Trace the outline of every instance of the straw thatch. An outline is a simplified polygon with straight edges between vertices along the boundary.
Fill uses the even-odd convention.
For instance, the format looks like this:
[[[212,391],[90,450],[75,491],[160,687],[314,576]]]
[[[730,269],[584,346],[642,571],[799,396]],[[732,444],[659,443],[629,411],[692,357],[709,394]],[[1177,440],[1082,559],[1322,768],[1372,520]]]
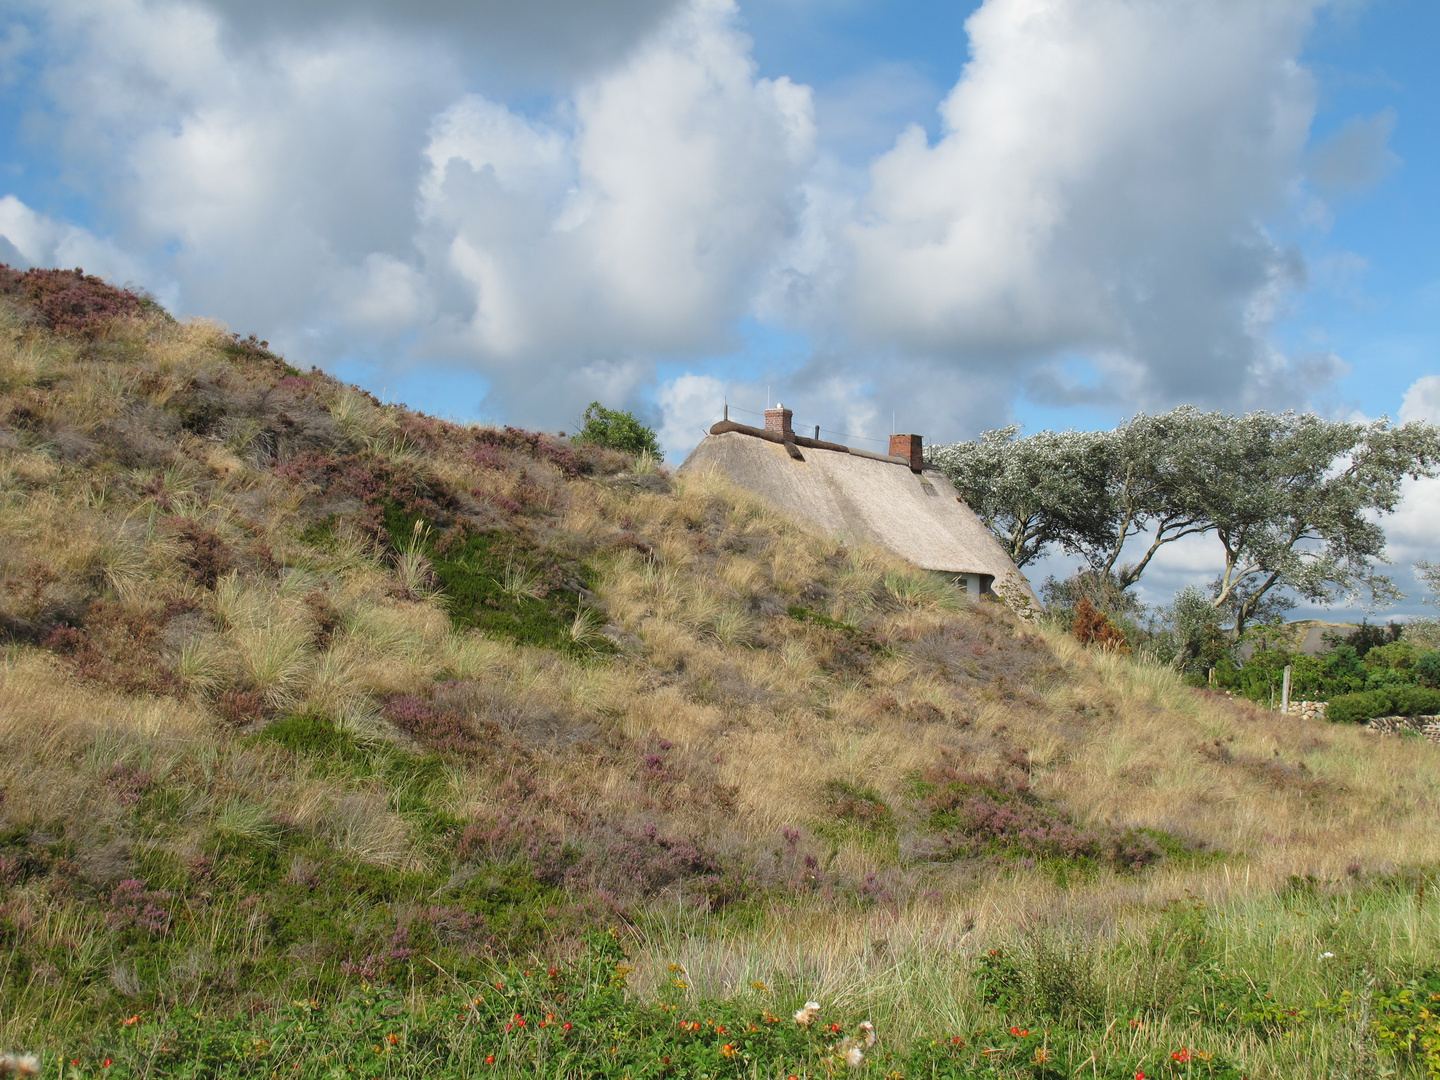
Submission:
[[[869,453],[834,444],[728,422],[717,424],[680,467],[680,472],[714,468],[742,486],[847,541],[873,542],[922,568],[960,577],[973,596],[993,589],[1008,599],[1039,604],[1031,587],[996,540],[959,496],[943,472],[927,464],[920,473],[912,472],[907,458]]]

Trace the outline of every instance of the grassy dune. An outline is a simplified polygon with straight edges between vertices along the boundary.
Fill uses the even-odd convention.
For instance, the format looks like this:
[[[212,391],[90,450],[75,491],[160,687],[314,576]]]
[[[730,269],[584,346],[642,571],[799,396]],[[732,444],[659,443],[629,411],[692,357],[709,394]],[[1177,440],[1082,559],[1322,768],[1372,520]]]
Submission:
[[[459,427],[385,404],[206,323],[182,324],[95,281],[10,277],[0,319],[0,1048],[34,1052],[64,1075],[447,1076],[818,1076],[855,1067],[868,1076],[1440,1076],[1440,1030],[1425,1008],[1437,989],[1437,748],[1274,715],[1186,688],[1169,672],[1095,653],[871,549],[842,547],[712,475],[673,476],[651,462],[515,429]],[[810,999],[821,1005],[813,1024],[793,1019]]]

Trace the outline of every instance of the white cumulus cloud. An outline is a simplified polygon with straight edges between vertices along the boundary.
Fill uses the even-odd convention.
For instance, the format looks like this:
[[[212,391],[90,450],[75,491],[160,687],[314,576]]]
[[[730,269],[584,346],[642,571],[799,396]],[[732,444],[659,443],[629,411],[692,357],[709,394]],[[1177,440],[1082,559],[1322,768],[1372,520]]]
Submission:
[[[1315,3],[1305,0],[1216,3],[1211,0],[990,0],[969,19],[971,59],[941,108],[943,131],[937,142],[913,125],[871,166],[872,187],[855,217],[844,226],[841,249],[850,268],[834,310],[861,345],[968,371],[1006,369],[1014,382],[1039,369],[1041,396],[1063,404],[1070,393],[1046,362],[1077,353],[1091,357],[1105,399],[1139,405],[1240,402],[1250,381],[1276,364],[1264,341],[1285,291],[1303,275],[1295,257],[1273,241],[1262,222],[1283,212],[1298,173],[1313,110],[1313,80],[1296,59]]]
[[[871,67],[815,96],[783,76],[761,77],[735,0],[443,0],[282,3],[277,0],[0,0],[8,22],[0,95],[87,210],[83,229],[27,195],[4,203],[3,255],[96,269],[155,289],[182,314],[209,314],[270,339],[300,363],[362,362],[385,377],[416,366],[476,369],[490,388],[484,411],[512,422],[564,426],[595,396],[669,422],[644,402],[679,388],[654,386],[660,362],[715,371],[716,358],[741,348],[743,319],[814,342],[802,371],[745,371],[824,426],[882,437],[888,424],[948,439],[1005,423],[1019,393],[1051,406],[1287,406],[1320,397],[1347,368],[1341,356],[1287,357],[1270,338],[1308,272],[1274,227],[1316,212],[1306,170],[1322,190],[1351,190],[1386,168],[1390,113],[1359,120],[1307,151],[1315,90],[1299,55],[1317,0],[987,0],[968,22],[970,59],[941,105],[938,137],[896,126],[933,96],[922,78],[904,67]]]

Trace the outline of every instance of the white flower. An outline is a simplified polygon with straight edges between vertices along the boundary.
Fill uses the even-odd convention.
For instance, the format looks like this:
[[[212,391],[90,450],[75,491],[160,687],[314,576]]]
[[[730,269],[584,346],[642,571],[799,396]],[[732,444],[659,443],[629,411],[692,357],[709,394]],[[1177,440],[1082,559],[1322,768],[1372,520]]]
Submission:
[[[1335,958],[1335,953],[1327,951],[1320,955],[1319,960],[1325,960]]]
[[[847,1050],[844,1055],[845,1062],[851,1069],[857,1069],[861,1067],[864,1061],[864,1054],[859,1046],[854,1046]]]
[[[807,1001],[802,1009],[794,1013],[794,1019],[797,1024],[803,1027],[807,1027],[819,1016],[820,1004],[814,1001]]]
[[[863,1035],[863,1045],[868,1048],[874,1045],[876,1041],[876,1036],[873,1024],[869,1021],[864,1021],[859,1026],[859,1030]]]

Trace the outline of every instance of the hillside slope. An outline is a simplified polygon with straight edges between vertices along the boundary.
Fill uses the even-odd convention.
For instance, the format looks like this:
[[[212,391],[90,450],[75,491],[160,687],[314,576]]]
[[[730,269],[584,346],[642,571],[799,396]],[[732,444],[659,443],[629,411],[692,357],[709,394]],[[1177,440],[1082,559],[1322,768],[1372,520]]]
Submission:
[[[1383,969],[1403,980],[1434,946],[1433,908],[1408,896],[1440,853],[1434,822],[1440,783],[1433,747],[1269,715],[1183,688],[1170,674],[1085,650],[873,550],[841,548],[713,476],[672,477],[648,461],[514,428],[460,427],[387,404],[206,323],[177,324],[151,304],[74,273],[4,274],[0,315],[0,831],[1,1039],[16,1047],[86,1035],[108,1055],[116,1018],[187,1010],[260,1018],[290,999],[335,1001],[393,986],[411,1010],[518,961],[583,957],[598,927],[623,945],[634,1001],[674,992],[709,1001],[769,993],[778,1013],[822,993],[828,1007],[870,1010],[895,1046],[1003,1022],[1018,1010],[1068,1023],[1076,1061],[1104,1040],[1129,1070],[1205,1019],[1134,978],[1182,896],[1240,915],[1257,985],[1273,977],[1335,997]],[[1297,1048],[1261,1024],[1206,1035],[1255,1075],[1320,1075],[1353,1034],[1343,1008]],[[1370,951],[1327,969],[1314,961],[1336,934]],[[1292,918],[1292,874],[1333,914]],[[1095,1018],[1128,1012],[1157,1018],[1118,1037]],[[1055,999],[1045,973],[1071,969],[1072,991]]]

